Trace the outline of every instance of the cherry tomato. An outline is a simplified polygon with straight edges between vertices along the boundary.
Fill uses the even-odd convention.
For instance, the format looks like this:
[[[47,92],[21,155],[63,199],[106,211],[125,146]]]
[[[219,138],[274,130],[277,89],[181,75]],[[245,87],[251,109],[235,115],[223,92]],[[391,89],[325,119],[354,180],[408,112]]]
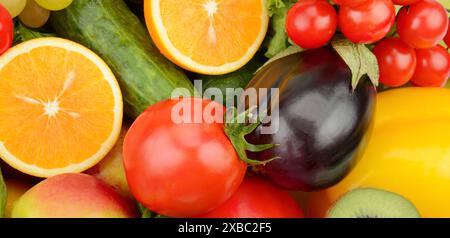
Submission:
[[[394,87],[401,86],[405,84],[410,80],[414,73],[417,64],[416,55],[414,49],[404,42],[398,38],[387,38],[378,43],[374,49],[374,52],[377,57],[380,70],[380,82],[387,86]]]
[[[371,0],[333,0],[333,2],[339,5],[352,6],[354,6]]]
[[[0,55],[2,54],[11,47],[13,40],[13,23],[12,18],[7,9],[5,8],[0,4]]]
[[[395,9],[391,0],[370,0],[366,2],[355,6],[341,6],[339,13],[339,25],[344,35],[352,42],[370,44],[380,40],[388,34],[392,27],[395,21]]]
[[[449,24],[446,36],[445,35],[444,42],[446,43],[447,47],[450,47],[450,24]]]
[[[264,179],[255,177],[246,177],[243,182],[235,194],[228,200],[217,208],[210,212],[201,216],[203,218],[300,218],[304,217],[303,213],[296,201],[291,196],[287,191],[279,189]]]
[[[428,87],[440,87],[444,86],[447,80],[450,76],[450,56],[448,52],[441,46],[439,45],[432,48],[424,49],[416,49],[417,62],[417,66],[414,74],[411,80],[412,83],[417,86]]]
[[[123,146],[124,164],[128,184],[132,193],[136,199],[149,209],[163,215],[171,217],[190,217],[205,213],[217,207],[231,197],[241,184],[246,171],[246,164],[239,159],[235,150],[225,133],[223,123],[214,119],[223,118],[225,108],[218,103],[196,98],[183,98],[163,101],[148,108],[133,124],[125,137]],[[182,118],[186,118],[183,123]]]
[[[334,8],[326,0],[305,0],[297,2],[289,11],[286,22],[286,30],[291,40],[304,49],[308,49],[319,48],[327,44],[333,36],[337,27],[337,14]]]
[[[416,3],[420,1],[423,1],[421,0],[393,0],[393,3],[397,5],[410,5]]]
[[[402,7],[397,16],[397,32],[402,40],[415,48],[430,48],[440,43],[445,37],[448,27],[449,22],[447,12],[442,5],[434,0],[423,0],[409,6]]]

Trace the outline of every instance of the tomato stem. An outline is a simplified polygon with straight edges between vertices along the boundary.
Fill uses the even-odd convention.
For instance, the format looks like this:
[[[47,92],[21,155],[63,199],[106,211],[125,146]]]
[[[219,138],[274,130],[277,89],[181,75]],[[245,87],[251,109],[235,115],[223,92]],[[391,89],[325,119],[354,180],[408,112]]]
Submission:
[[[245,136],[253,132],[261,123],[261,119],[262,118],[258,117],[255,123],[246,124],[248,118],[249,119],[253,117],[252,111],[256,109],[256,107],[252,107],[249,109],[239,114],[237,113],[237,109],[233,107],[231,110],[231,116],[227,117],[225,121],[225,125],[224,130],[234,147],[240,159],[246,163],[252,165],[264,165],[280,157],[276,157],[263,161],[250,159],[247,155],[246,151],[255,152],[260,152],[271,149],[277,146],[277,144],[266,144],[258,145],[252,144],[246,141]]]

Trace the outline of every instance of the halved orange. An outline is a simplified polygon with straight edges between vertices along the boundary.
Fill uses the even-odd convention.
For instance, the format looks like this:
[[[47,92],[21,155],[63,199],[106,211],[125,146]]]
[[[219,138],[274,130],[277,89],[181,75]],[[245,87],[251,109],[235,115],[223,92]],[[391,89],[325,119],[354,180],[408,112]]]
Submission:
[[[147,26],[153,40],[162,53],[173,62],[185,69],[198,73],[214,75],[225,74],[237,70],[248,62],[254,55],[262,44],[268,28],[269,18],[266,0],[148,0],[144,0],[144,9]]]
[[[56,38],[41,38],[23,43],[12,48],[0,57],[0,157],[11,166],[24,173],[39,177],[48,177],[62,173],[75,172],[81,172],[91,167],[101,160],[113,146],[120,133],[123,111],[122,96],[117,82],[112,72],[101,58],[88,49],[76,43],[67,40]]]

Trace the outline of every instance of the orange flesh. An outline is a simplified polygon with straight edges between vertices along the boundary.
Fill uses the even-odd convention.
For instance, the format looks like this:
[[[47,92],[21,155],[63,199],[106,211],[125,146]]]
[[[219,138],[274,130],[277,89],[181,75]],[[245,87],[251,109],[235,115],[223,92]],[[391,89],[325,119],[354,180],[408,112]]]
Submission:
[[[72,164],[77,164],[94,155],[111,134],[114,123],[114,97],[111,87],[95,64],[80,53],[59,48],[46,46],[37,48],[16,57],[1,69],[0,74],[0,141],[12,155],[24,163],[37,166],[45,169],[62,168]],[[46,104],[49,111],[45,112]]]
[[[211,66],[219,66],[240,60],[247,52],[257,39],[261,31],[263,4],[262,0],[223,0],[219,1],[197,0],[182,1],[178,0],[165,0],[160,2],[160,13],[163,24],[173,45],[184,55],[189,57],[194,61],[201,64]],[[208,9],[216,9],[215,13],[208,16],[207,4],[210,4]],[[175,21],[172,19],[183,19]]]

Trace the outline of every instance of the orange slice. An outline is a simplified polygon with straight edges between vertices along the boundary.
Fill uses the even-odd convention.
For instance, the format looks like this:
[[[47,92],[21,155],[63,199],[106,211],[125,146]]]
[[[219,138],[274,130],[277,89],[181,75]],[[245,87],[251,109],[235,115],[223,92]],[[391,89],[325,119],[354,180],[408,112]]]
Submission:
[[[144,9],[147,26],[153,40],[162,53],[173,62],[185,69],[198,73],[214,75],[225,74],[237,70],[248,62],[257,51],[262,43],[268,28],[269,19],[266,0],[149,0],[145,0]]]
[[[24,173],[39,177],[48,177],[62,173],[81,172],[91,167],[101,160],[113,146],[120,133],[123,109],[122,98],[118,84],[113,74],[102,59],[85,47],[70,41],[57,38],[41,38],[23,43],[12,48],[0,57],[0,157],[11,166]]]

